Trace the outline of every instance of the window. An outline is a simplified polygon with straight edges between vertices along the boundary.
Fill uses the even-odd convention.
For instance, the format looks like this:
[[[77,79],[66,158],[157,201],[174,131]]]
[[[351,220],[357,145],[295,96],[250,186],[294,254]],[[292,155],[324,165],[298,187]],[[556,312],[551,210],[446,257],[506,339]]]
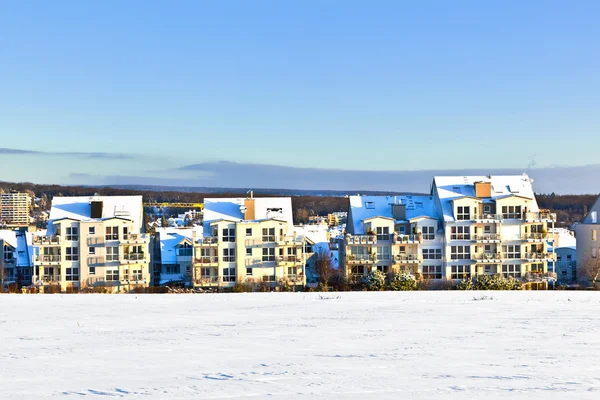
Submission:
[[[89,247],[88,250],[89,255],[94,255],[96,254],[95,249],[95,247]]]
[[[541,263],[534,263],[536,264],[531,264],[531,269],[530,267],[531,272],[543,273],[543,264]]]
[[[118,246],[115,246],[111,247],[107,247],[106,250],[106,261],[118,261],[119,259],[119,248]]]
[[[78,247],[69,247],[65,248],[66,255],[65,260],[68,261],[78,261],[79,259]]]
[[[252,268],[247,267],[246,270],[246,274],[247,276],[251,276],[252,274]]]
[[[78,228],[76,227],[67,227],[66,230],[66,238],[64,238],[68,241],[78,241]]]
[[[119,279],[119,270],[117,269],[107,269],[105,272],[105,280],[108,281],[118,281]]]
[[[591,253],[592,258],[596,258],[597,256],[597,248],[593,248],[591,249],[592,251],[592,255]]]
[[[206,279],[211,277],[211,268],[201,268],[201,278]]]
[[[168,274],[179,274],[180,272],[180,265],[176,264],[172,265],[165,265],[165,273]]]
[[[597,232],[594,228],[594,230],[592,230],[592,241],[596,241],[597,239]]]
[[[273,275],[265,275],[262,277],[262,281],[265,282],[275,282],[275,276]]]
[[[375,207],[375,206],[374,202],[372,202],[368,201],[370,202],[365,202],[365,208],[368,209],[374,209]]]
[[[106,231],[105,240],[118,240],[118,227],[106,227]]]
[[[265,242],[275,242],[275,228],[263,228],[262,231],[262,241]]]
[[[97,267],[93,266],[89,266],[88,269],[88,274],[91,275],[95,275],[96,271],[95,268]]]
[[[488,234],[491,233],[491,226],[489,225],[485,225],[484,228],[484,233]]]
[[[470,240],[470,231],[468,226],[452,226],[451,229],[451,235],[450,239],[453,240]]]
[[[377,240],[389,240],[389,227],[377,227],[376,230]]]
[[[502,206],[502,218],[505,219],[520,219],[521,217],[521,206]]]
[[[457,206],[457,220],[470,220],[470,207],[466,206]]]
[[[434,233],[435,227],[433,226],[423,226],[422,229],[422,236],[423,240],[434,240],[435,238],[435,231]]]
[[[390,247],[388,246],[377,246],[377,252],[376,257],[377,255],[377,260],[389,260],[390,258]]]
[[[376,267],[378,271],[380,271],[386,274],[390,272],[390,267],[388,266],[381,265]]]
[[[298,267],[288,267],[287,270],[287,274],[290,275],[298,275],[300,269],[300,271],[302,270]]]
[[[287,250],[287,255],[290,256],[295,256],[297,253],[297,248],[293,247],[288,247]]]
[[[491,212],[491,205],[484,205],[484,214],[490,214]]]
[[[78,281],[79,279],[79,268],[66,268],[65,280],[68,281]]]
[[[423,273],[423,278],[427,280],[428,279],[442,279],[442,267],[440,266],[429,265],[425,265],[422,267]]]
[[[235,282],[236,280],[236,268],[224,268],[223,271],[223,281],[226,282]]]
[[[442,249],[438,248],[439,249],[422,249],[423,259],[431,259],[429,260],[436,259],[441,259],[442,257]]]
[[[356,275],[364,275],[365,271],[365,268],[366,267],[358,265],[360,266],[355,266],[351,268],[351,274]]]
[[[7,246],[5,246],[4,251],[4,257],[5,261],[9,262],[13,260],[14,256],[13,250]]]
[[[275,261],[275,248],[262,248],[262,261],[265,262]]]
[[[399,234],[404,235],[406,231],[406,227],[404,226],[400,226],[399,229]]]
[[[502,265],[502,272],[505,278],[511,276],[515,278],[521,278],[521,266],[519,265],[512,264],[508,264],[506,265]]]
[[[94,226],[90,226],[89,228],[88,226],[88,234],[91,235],[95,235],[95,228]]]
[[[142,270],[140,269],[133,269],[132,272],[131,279],[136,281],[140,281],[143,279]]]
[[[531,233],[542,233],[544,229],[542,224],[538,224],[536,225],[532,225],[531,228]]]
[[[228,229],[226,228],[222,230],[222,241],[225,242],[235,242],[235,230],[234,228],[233,228]]]
[[[193,254],[193,250],[192,246],[188,243],[184,243],[184,244],[180,246],[177,250],[178,254],[178,256],[187,257],[191,257]]]
[[[245,234],[247,235],[245,236],[252,236],[252,228],[246,228]]]
[[[521,257],[521,250],[520,245],[504,245],[503,247],[504,257],[510,259],[520,259]]]
[[[246,249],[246,256],[252,256],[252,248],[248,247]]]
[[[466,279],[470,278],[470,266],[468,265],[455,265],[451,267],[451,279]]]
[[[227,248],[223,249],[223,261],[226,262],[235,262],[235,248]]]
[[[455,260],[470,259],[470,253],[469,246],[451,246],[451,260]]]

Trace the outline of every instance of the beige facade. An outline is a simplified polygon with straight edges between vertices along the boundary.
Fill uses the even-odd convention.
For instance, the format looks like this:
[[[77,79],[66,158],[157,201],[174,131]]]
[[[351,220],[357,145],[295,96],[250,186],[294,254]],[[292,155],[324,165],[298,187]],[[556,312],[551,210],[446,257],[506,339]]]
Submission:
[[[135,219],[127,217],[127,213],[120,212],[120,216],[114,216],[103,218],[93,218],[89,215],[80,215],[80,219],[73,217],[51,219],[49,230],[52,234],[43,236],[34,236],[33,241],[34,250],[33,261],[34,269],[32,282],[43,291],[50,285],[58,285],[62,291],[71,289],[78,290],[96,287],[103,287],[112,292],[130,291],[140,287],[147,287],[150,282],[149,235],[142,233],[141,216]],[[95,202],[102,202],[101,198]]]
[[[304,269],[306,256],[303,252],[305,238],[294,235],[287,222],[274,219],[251,221],[236,221],[224,219],[210,223],[208,233],[205,229],[203,238],[193,237],[194,257],[193,282],[195,287],[231,287],[238,283],[264,283],[274,287],[279,285],[296,286],[303,286],[306,281]]]
[[[31,199],[27,193],[4,193],[0,195],[0,223],[10,226],[27,226],[30,221],[30,217],[29,208]]]

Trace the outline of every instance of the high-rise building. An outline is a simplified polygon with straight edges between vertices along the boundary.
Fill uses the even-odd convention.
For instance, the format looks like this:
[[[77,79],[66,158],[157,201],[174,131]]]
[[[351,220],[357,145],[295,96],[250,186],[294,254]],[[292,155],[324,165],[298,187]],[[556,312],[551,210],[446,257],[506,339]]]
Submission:
[[[26,193],[21,193],[14,192],[10,193],[4,193],[0,195],[0,224],[10,226],[27,226],[30,221],[29,207],[30,205],[30,196]]]

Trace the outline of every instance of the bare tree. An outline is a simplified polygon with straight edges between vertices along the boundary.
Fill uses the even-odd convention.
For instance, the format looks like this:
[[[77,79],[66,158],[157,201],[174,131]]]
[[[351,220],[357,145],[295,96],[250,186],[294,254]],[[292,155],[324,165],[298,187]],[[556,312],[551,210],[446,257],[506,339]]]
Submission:
[[[330,280],[336,272],[333,266],[331,255],[328,249],[320,248],[315,252],[315,272],[318,277],[318,282],[323,285],[327,288]]]
[[[577,273],[580,277],[592,282],[594,289],[596,289],[598,279],[600,279],[600,258],[589,258],[581,262],[577,261]]]

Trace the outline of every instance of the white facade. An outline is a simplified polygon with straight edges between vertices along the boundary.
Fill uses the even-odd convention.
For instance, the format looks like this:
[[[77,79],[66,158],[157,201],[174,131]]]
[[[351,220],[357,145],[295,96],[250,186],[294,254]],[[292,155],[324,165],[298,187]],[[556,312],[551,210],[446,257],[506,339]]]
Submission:
[[[9,226],[27,226],[30,222],[29,208],[31,199],[27,193],[4,193],[0,195],[0,223]]]

